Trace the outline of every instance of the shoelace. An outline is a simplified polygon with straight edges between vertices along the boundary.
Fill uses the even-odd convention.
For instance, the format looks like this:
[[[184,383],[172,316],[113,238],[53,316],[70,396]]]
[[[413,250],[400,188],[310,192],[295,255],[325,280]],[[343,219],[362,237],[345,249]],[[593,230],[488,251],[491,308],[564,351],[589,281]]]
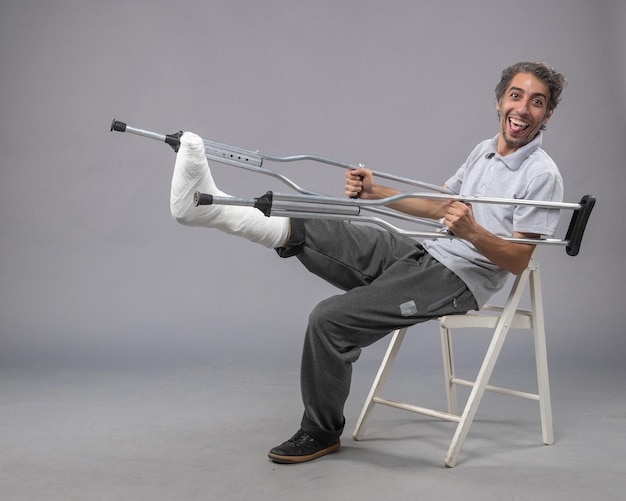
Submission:
[[[296,445],[301,445],[306,442],[309,441],[313,441],[312,437],[308,436],[307,432],[301,431],[289,440],[292,442]]]

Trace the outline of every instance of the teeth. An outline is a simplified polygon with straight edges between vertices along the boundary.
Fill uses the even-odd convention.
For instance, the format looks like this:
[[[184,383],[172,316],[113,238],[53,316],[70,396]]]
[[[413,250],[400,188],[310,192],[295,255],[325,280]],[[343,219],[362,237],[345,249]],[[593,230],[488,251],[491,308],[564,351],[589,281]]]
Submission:
[[[512,124],[522,127],[527,127],[529,124],[525,122],[518,120],[514,118],[511,118],[509,119]]]

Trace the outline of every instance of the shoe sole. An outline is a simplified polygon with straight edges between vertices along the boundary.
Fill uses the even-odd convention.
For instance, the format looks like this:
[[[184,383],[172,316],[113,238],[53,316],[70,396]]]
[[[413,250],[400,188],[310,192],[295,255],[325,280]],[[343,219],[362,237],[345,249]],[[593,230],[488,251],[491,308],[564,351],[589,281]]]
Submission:
[[[311,461],[318,458],[336,451],[340,448],[341,444],[340,442],[332,445],[313,454],[308,455],[304,456],[290,456],[278,455],[270,452],[268,455],[269,458],[276,463],[283,464],[293,464],[306,462]]]

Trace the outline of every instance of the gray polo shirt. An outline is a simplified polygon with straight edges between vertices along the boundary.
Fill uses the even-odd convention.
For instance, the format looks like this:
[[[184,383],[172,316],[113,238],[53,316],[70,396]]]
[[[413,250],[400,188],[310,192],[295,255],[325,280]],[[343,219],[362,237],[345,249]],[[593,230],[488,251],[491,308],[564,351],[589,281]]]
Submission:
[[[533,141],[508,156],[500,156],[497,152],[498,136],[480,143],[471,153],[466,161],[446,183],[451,190],[460,195],[558,202],[563,201],[563,181],[557,166],[541,147],[543,135],[541,131]],[[431,255],[461,278],[472,292],[479,307],[483,306],[492,295],[503,287],[508,277],[508,272],[494,265],[466,240],[438,238],[422,242]],[[559,210],[532,207],[479,203],[473,203],[472,207],[476,221],[495,235],[509,237],[515,232],[532,233],[550,237],[555,233],[559,218]]]

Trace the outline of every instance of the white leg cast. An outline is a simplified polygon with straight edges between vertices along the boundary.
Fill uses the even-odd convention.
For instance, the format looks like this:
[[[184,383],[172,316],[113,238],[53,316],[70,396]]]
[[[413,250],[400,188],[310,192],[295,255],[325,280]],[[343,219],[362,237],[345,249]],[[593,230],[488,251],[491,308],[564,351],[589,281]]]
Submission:
[[[287,241],[289,230],[289,219],[284,217],[266,217],[257,208],[221,205],[196,207],[193,200],[195,191],[225,197],[229,196],[218,189],[211,175],[207,160],[205,156],[204,143],[200,137],[190,132],[185,132],[180,139],[180,148],[177,154],[172,181],[170,200],[171,214],[178,223],[189,226],[215,228],[227,233],[237,235],[270,248],[282,247]]]

